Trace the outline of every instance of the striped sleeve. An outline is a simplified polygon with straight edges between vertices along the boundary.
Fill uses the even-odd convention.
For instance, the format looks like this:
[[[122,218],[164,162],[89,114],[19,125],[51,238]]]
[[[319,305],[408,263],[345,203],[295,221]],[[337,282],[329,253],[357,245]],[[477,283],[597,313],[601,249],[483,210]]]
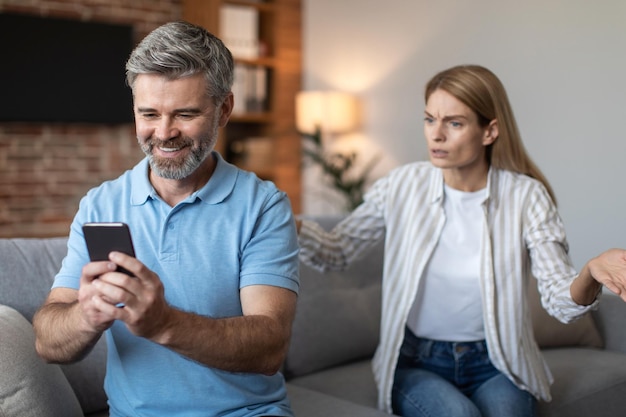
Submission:
[[[571,298],[570,287],[572,282],[577,276],[577,272],[572,263],[568,252],[569,248],[567,242],[563,223],[551,199],[543,187],[539,186],[533,188],[529,194],[525,235],[526,243],[532,262],[532,274],[537,280],[543,306],[550,315],[565,323],[571,322],[579,318],[589,310],[596,307],[598,300],[589,306],[580,306]]]
[[[379,195],[384,187],[379,185],[373,187],[366,197],[366,201],[329,231],[324,230],[320,225],[312,221],[304,219],[299,232],[300,254],[300,260],[307,265],[322,272],[331,270],[338,271],[346,269],[352,262],[356,260],[368,249],[385,236],[385,227],[384,218],[380,206],[374,201],[381,201],[385,198]]]

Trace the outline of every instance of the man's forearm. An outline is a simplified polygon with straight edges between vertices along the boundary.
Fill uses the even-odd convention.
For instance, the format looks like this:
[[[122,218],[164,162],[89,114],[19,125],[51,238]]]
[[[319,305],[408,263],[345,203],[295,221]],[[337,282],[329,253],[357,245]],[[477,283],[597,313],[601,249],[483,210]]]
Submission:
[[[220,319],[214,319],[180,311],[174,311],[174,318],[163,332],[152,340],[204,365],[232,372],[249,372],[267,374],[271,375],[278,371],[284,359],[288,348],[290,333],[286,334],[284,327],[271,318],[263,315],[244,316]]]
[[[48,362],[57,363],[68,363],[80,360],[89,353],[100,337],[101,333],[86,332],[81,330],[77,301],[70,303],[47,303],[36,313],[33,319],[33,325],[36,335],[36,349],[39,355]]]

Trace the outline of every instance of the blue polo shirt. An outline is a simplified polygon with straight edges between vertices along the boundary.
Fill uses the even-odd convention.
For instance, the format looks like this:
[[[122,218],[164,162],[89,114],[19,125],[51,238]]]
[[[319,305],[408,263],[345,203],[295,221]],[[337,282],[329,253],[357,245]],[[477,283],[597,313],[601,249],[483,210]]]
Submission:
[[[117,179],[90,190],[80,203],[80,207],[71,227],[68,243],[68,252],[52,287],[66,287],[78,289],[82,266],[89,261],[81,227],[84,222],[124,222],[129,225],[137,258],[160,277],[165,289],[165,296],[169,304],[182,310],[216,318],[243,315],[238,291],[245,286],[258,284],[276,286],[298,292],[298,244],[292,212],[287,196],[270,182],[260,180],[254,174],[243,171],[224,161],[218,153],[213,153],[218,162],[214,174],[205,186],[174,207],[170,206],[159,197],[148,180],[148,163],[146,158]],[[145,339],[132,335],[122,322],[116,322],[106,333],[108,351],[105,389],[109,399],[111,416],[256,416],[261,415],[292,416],[282,374],[270,376],[246,373],[233,373],[206,367]]]

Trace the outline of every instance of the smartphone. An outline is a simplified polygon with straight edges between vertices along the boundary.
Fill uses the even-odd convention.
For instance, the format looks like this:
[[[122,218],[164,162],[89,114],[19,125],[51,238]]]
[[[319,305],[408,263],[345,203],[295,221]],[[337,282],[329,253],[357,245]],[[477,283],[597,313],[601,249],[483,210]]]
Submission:
[[[82,227],[87,247],[91,261],[97,261],[108,260],[109,252],[116,251],[135,257],[135,253],[129,228],[127,224],[119,222],[92,222],[85,223]],[[119,266],[118,265],[117,271],[125,273],[128,275],[133,276],[131,272]]]

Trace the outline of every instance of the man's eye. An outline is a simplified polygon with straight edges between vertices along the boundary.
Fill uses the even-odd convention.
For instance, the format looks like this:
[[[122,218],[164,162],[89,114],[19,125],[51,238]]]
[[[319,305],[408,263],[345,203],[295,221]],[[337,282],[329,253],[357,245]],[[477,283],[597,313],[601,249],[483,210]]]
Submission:
[[[463,125],[460,122],[456,121],[451,121],[450,124],[452,127],[460,127]]]
[[[180,113],[182,114],[178,114],[178,117],[183,120],[188,120],[193,119],[195,115],[194,114]]]
[[[432,124],[434,121],[435,120],[431,117],[425,117],[424,119],[425,123],[430,124]]]
[[[153,113],[142,113],[142,117],[145,119],[150,119],[148,120],[156,119],[158,117],[157,114]]]

